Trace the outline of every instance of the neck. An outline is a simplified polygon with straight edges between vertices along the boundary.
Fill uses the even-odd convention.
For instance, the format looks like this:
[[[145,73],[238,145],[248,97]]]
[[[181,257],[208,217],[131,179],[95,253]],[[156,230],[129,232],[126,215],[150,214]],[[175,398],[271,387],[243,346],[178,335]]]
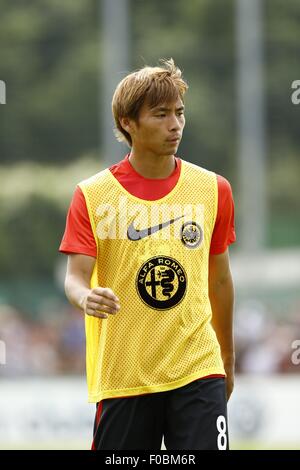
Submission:
[[[143,152],[143,156],[132,149],[129,156],[129,161],[132,166],[137,173],[146,178],[154,178],[152,179],[166,178],[172,174],[176,166],[175,155],[169,155],[161,156],[150,154],[152,155],[148,155]]]

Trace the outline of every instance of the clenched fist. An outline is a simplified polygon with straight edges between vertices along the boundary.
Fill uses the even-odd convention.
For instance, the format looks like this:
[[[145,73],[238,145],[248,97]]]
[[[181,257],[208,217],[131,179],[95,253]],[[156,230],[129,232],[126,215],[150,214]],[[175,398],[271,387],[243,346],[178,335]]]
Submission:
[[[119,299],[110,288],[97,287],[90,290],[83,300],[83,305],[84,313],[95,317],[104,319],[108,318],[108,314],[116,314],[120,309]]]

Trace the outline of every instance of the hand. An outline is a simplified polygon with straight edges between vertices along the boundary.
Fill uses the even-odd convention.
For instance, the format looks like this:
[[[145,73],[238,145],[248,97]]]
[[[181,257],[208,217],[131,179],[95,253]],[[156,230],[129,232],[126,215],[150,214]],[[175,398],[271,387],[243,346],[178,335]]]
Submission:
[[[227,401],[228,401],[232,393],[234,386],[234,368],[231,364],[231,366],[225,366],[226,378],[226,389]]]
[[[120,309],[119,300],[112,290],[113,289],[107,288],[97,287],[90,290],[83,300],[83,309],[85,314],[104,319],[108,318],[108,314],[116,314]]]

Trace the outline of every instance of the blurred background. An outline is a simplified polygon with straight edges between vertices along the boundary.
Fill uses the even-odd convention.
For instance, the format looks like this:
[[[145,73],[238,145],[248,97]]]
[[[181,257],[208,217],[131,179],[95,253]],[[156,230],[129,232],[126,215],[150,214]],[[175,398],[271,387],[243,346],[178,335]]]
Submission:
[[[149,0],[27,0],[0,0],[0,370],[0,448],[90,448],[95,405],[86,404],[84,327],[82,315],[67,304],[63,289],[66,258],[57,252],[64,230],[66,214],[76,183],[122,158],[128,149],[114,140],[110,107],[113,88],[128,72],[145,65],[156,65],[159,59],[172,57],[182,70],[190,88],[186,96],[186,129],[178,154],[182,158],[221,174],[231,182],[235,199],[237,241],[230,249],[236,290],[235,329],[237,364],[236,390],[229,404],[231,444],[234,449],[300,449],[300,404],[299,400],[300,376],[300,110],[291,84],[300,77],[300,5],[298,0]]]

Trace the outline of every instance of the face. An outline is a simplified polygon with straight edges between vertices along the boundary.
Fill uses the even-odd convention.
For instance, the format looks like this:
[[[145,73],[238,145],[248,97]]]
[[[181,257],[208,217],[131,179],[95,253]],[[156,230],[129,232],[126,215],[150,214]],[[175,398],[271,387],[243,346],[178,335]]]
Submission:
[[[180,143],[185,123],[184,110],[184,106],[182,101],[179,97],[175,103],[163,103],[154,108],[150,108],[146,102],[143,106],[140,111],[138,122],[133,121],[128,119],[123,122],[125,130],[130,133],[132,140],[132,148],[148,154],[152,154],[157,156],[174,155],[176,152]]]

